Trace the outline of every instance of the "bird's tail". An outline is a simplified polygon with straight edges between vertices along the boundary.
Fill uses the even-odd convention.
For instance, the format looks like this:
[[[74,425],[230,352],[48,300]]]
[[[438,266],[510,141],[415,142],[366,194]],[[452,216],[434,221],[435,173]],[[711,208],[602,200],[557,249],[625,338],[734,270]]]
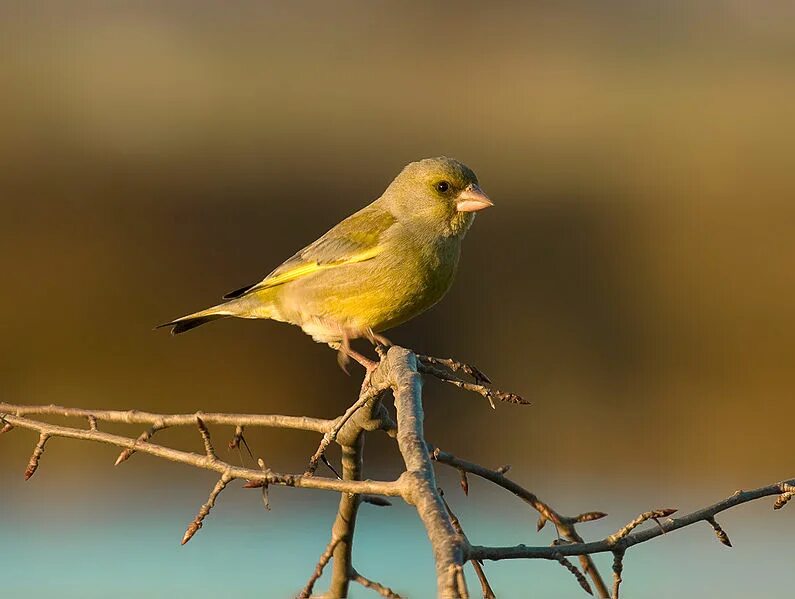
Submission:
[[[162,328],[171,327],[171,335],[178,335],[204,324],[215,320],[233,317],[251,318],[264,317],[268,317],[264,314],[253,314],[248,305],[249,302],[244,302],[240,300],[232,300],[182,317],[166,323],[156,326],[157,329]]]
[[[156,329],[171,327],[171,334],[176,335],[190,330],[211,321],[233,317],[249,319],[262,319],[275,318],[279,320],[279,314],[273,303],[273,298],[270,290],[263,290],[262,292],[246,295],[182,317],[157,326]]]
[[[155,327],[157,329],[171,327],[171,334],[176,335],[183,333],[211,321],[230,317],[235,315],[230,311],[226,310],[223,304],[221,305],[212,307],[159,325]]]

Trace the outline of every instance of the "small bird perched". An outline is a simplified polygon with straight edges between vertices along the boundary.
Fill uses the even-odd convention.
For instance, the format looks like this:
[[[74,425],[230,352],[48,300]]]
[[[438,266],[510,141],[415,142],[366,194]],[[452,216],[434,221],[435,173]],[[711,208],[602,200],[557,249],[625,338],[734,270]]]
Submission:
[[[296,325],[318,342],[339,345],[345,353],[350,339],[365,337],[374,342],[389,344],[379,333],[410,320],[438,302],[451,286],[459,261],[461,241],[474,220],[475,212],[494,205],[479,186],[477,177],[468,167],[451,158],[439,157],[421,160],[407,165],[377,200],[339,223],[316,241],[295,254],[258,283],[246,286],[224,296],[226,302],[163,324],[175,335],[214,320],[230,317],[277,320]]]

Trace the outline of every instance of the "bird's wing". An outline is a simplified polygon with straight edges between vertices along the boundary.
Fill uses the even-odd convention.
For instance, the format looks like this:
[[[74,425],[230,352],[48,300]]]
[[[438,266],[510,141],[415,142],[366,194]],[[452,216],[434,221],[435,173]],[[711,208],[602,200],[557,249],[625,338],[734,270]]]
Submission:
[[[264,289],[274,287],[321,270],[369,260],[377,256],[382,250],[381,240],[386,232],[395,224],[396,220],[392,214],[376,205],[370,205],[342,221],[317,240],[297,253],[273,271],[259,283],[241,288],[226,295],[223,299],[234,299]]]

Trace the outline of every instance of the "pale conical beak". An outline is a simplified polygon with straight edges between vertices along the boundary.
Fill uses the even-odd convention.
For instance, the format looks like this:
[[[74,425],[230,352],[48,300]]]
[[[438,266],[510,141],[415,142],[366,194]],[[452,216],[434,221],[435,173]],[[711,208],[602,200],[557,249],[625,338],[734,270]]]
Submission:
[[[459,194],[456,200],[456,207],[459,212],[476,212],[494,205],[487,195],[482,191],[478,185],[471,184]]]

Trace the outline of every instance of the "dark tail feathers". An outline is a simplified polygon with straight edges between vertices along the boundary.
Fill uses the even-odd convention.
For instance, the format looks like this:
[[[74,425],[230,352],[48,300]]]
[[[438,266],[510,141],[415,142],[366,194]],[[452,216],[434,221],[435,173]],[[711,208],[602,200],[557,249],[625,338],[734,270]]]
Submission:
[[[226,314],[211,314],[213,315],[208,315],[192,317],[187,317],[159,325],[155,328],[157,329],[171,327],[171,335],[177,335],[188,331],[211,321],[230,317]]]

